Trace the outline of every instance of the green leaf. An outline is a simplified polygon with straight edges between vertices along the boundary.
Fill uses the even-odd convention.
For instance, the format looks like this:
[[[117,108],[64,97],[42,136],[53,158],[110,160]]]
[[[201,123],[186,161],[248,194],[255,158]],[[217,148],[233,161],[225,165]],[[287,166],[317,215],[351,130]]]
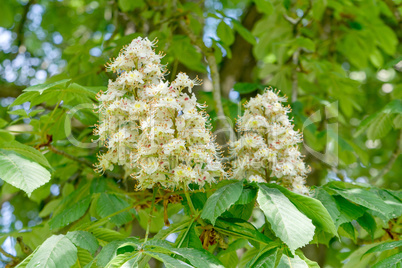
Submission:
[[[188,226],[188,228],[182,232],[181,238],[180,235],[177,240],[179,241],[177,245],[178,248],[184,247],[185,248],[189,248],[202,249],[202,244],[200,239],[195,230],[196,222],[192,222],[192,224]]]
[[[356,249],[356,250],[351,253],[348,257],[348,262],[343,265],[344,268],[363,268],[370,267],[370,265],[372,265],[373,256],[372,255],[368,255],[364,256],[363,255],[367,250],[373,247],[379,243],[372,243],[374,244],[369,244]]]
[[[53,83],[45,84],[40,84],[29,87],[24,89],[23,91],[26,92],[37,92],[40,94],[41,94],[46,90],[50,89],[57,86],[66,87],[68,82],[72,81],[70,80],[72,79],[64,79]],[[17,104],[15,104],[13,102],[12,106]]]
[[[245,205],[234,205],[227,211],[233,216],[231,217],[242,219],[247,221],[248,220],[249,220],[253,212],[254,207],[255,203],[255,199],[254,201],[249,203]]]
[[[255,91],[259,89],[262,90],[266,87],[260,84],[254,83],[236,83],[233,88],[234,90],[239,92],[241,94],[247,94]]]
[[[363,254],[363,256],[367,254],[373,253],[376,252],[390,250],[398,247],[402,247],[402,241],[393,241],[391,242],[385,242],[375,246],[371,248]]]
[[[44,242],[39,248],[28,263],[27,268],[41,267],[52,268],[69,268],[74,265],[77,259],[77,249],[71,241],[63,235],[53,235]]]
[[[382,138],[386,136],[392,128],[392,121],[394,117],[394,115],[393,114],[389,114],[381,113],[380,115],[376,117],[370,125],[367,130],[367,138],[373,140]]]
[[[0,141],[9,142],[13,141],[15,139],[14,135],[11,134],[8,130],[0,129]]]
[[[43,167],[37,163],[30,160],[20,155],[10,151],[2,149],[0,149],[0,176],[3,180],[12,185],[26,192],[29,197],[34,190],[48,182],[51,178],[50,172]]]
[[[268,245],[269,244],[274,244],[277,242],[274,242],[266,236],[260,232],[250,223],[246,221],[239,219],[223,219],[219,218],[216,222],[215,229],[222,233],[226,234],[230,236],[238,237],[248,239],[249,241],[253,241],[261,243]]]
[[[314,192],[314,198],[315,198],[321,201],[321,202],[325,207],[330,215],[334,223],[336,221],[340,215],[340,212],[337,206],[337,204],[335,200],[328,192],[321,188],[316,188]]]
[[[268,15],[272,14],[273,10],[274,10],[271,2],[267,0],[254,0],[255,3],[258,11],[267,15]]]
[[[295,39],[294,44],[298,47],[303,48],[312,52],[315,51],[315,45],[313,41],[311,39],[303,37],[297,37],[299,38]]]
[[[272,229],[277,237],[279,237],[282,241],[288,245],[289,249],[293,252],[297,249],[307,244],[313,239],[315,227],[312,223],[312,221],[299,211],[282,192],[274,188],[269,188],[263,184],[259,184],[260,189],[258,193],[257,201],[260,207],[270,224]]]
[[[139,259],[141,254],[138,253],[140,252],[127,252],[125,253],[119,254],[112,259],[110,261],[105,267],[107,268],[111,268],[130,267],[138,267],[136,266],[132,266],[136,261],[137,263]]]
[[[208,268],[219,267],[223,268],[223,266],[221,262],[212,254],[207,251],[202,249],[200,250],[192,248],[172,248],[170,251],[183,257],[187,259],[194,267],[201,268]]]
[[[219,259],[223,264],[226,267],[236,267],[239,261],[239,259],[236,252],[235,251],[231,251],[224,255],[221,255],[219,258]]]
[[[49,84],[41,84],[30,87],[23,90],[24,93],[19,96],[10,106],[20,105],[28,101],[31,103],[31,107],[44,102],[50,103],[54,103],[58,102],[62,97],[63,103],[68,104],[70,103],[76,105],[79,103],[90,103],[94,100],[96,93],[90,88],[79,85],[75,83],[70,83],[70,79],[65,79]]]
[[[229,46],[233,43],[235,39],[234,34],[232,28],[228,25],[222,20],[219,24],[217,28],[217,35],[220,39],[223,42],[227,45]]]
[[[151,252],[145,251],[144,253],[149,256],[154,258],[164,263],[165,267],[168,268],[182,268],[193,267],[182,261],[171,257],[168,255],[156,252]]]
[[[134,237],[124,239],[112,241],[103,247],[99,254],[96,256],[95,260],[96,264],[100,267],[106,267],[118,254],[118,252],[119,248],[123,248],[124,249],[123,250],[119,252],[123,254],[127,252],[130,253],[134,251],[134,248],[140,245],[139,240],[138,238]],[[128,247],[129,245],[130,250],[126,251],[125,252],[124,248]],[[115,261],[121,261],[121,259],[119,259]]]
[[[14,267],[19,268],[26,268],[28,264],[33,257],[36,253],[38,251],[39,247],[38,246],[35,250],[22,261],[16,266]]]
[[[401,267],[402,259],[402,252],[400,252],[384,259],[372,266],[372,268],[377,268],[394,267]]]
[[[164,226],[163,214],[163,210],[162,209],[158,209],[158,210],[153,212],[151,223],[149,229],[151,233],[155,233],[162,229]],[[138,210],[139,222],[142,228],[146,229],[149,221],[150,213],[150,208],[146,209]]]
[[[75,231],[71,232],[67,232],[66,237],[72,241],[75,245],[87,250],[93,254],[95,253],[99,246],[99,244],[95,237],[90,233],[85,231]]]
[[[253,45],[256,45],[256,40],[252,33],[247,29],[238,21],[234,19],[232,19],[233,25],[235,30],[248,42]]]
[[[357,221],[362,228],[367,231],[370,235],[372,239],[374,238],[374,234],[376,230],[377,226],[375,221],[374,219],[369,213],[365,212],[362,216],[357,219]]]
[[[238,181],[240,182],[233,183],[226,185],[219,189],[213,194],[209,197],[206,203],[202,212],[201,217],[210,221],[214,225],[217,218],[226,210],[238,200],[242,192],[243,186],[243,181]]]
[[[179,232],[187,228],[192,222],[191,220],[184,220],[184,221],[173,224],[168,228],[166,229],[160,229],[160,230],[154,237],[154,239],[159,239],[163,240],[167,238],[169,234]]]
[[[341,227],[340,231],[344,230],[344,233],[342,233],[340,232],[341,235],[348,237],[354,241],[354,243],[356,243],[357,235],[357,233],[352,223],[348,222],[344,223],[339,226]]]
[[[42,210],[39,214],[39,217],[43,218],[50,215],[50,214],[54,212],[54,211],[59,205],[61,201],[61,199],[54,199],[56,200],[52,200],[46,204]]]
[[[366,210],[365,208],[354,204],[341,196],[336,196],[334,197],[340,209],[341,213],[336,222],[336,226],[338,227],[342,224],[346,222],[350,222],[362,216]]]
[[[317,262],[307,259],[304,255],[302,249],[301,251],[300,249],[296,251],[297,256],[299,256],[302,260],[306,262],[309,268],[320,268],[320,267]]]
[[[277,252],[276,248],[268,250],[268,251],[263,249],[262,252],[264,253],[256,255],[252,260],[247,263],[246,268],[275,268]]]
[[[205,67],[202,63],[202,56],[195,48],[191,43],[190,39],[186,36],[182,35],[174,35],[172,45],[172,51],[176,59],[182,63],[187,67],[193,70],[201,72],[205,72],[206,71]]]
[[[96,210],[98,214],[102,217],[106,217],[116,212],[129,207],[129,204],[123,199],[113,194],[103,193],[102,193],[99,198],[97,204]],[[130,213],[126,211],[112,217],[111,217],[110,221],[114,223],[119,226],[128,222],[132,220],[132,217]]]
[[[243,190],[239,198],[235,204],[238,205],[243,205],[248,204],[251,202],[255,201],[258,191],[258,189],[254,188],[243,188]]]
[[[121,233],[114,230],[109,229],[105,228],[92,228],[88,230],[88,231],[96,237],[100,243],[101,246],[105,246],[106,244],[115,240],[120,240],[125,238],[125,236]]]
[[[16,141],[13,141],[9,142],[0,142],[0,148],[5,150],[14,151],[46,167],[51,168],[51,167],[48,161],[44,155],[39,151],[30,146],[20,143]]]
[[[127,242],[124,240],[115,240],[117,241],[113,241],[103,247],[99,254],[96,256],[95,261],[98,267],[106,267],[107,264],[116,256],[116,252],[119,246]]]
[[[376,41],[379,47],[383,49],[388,55],[393,56],[397,47],[398,43],[398,39],[394,31],[389,27],[384,24],[376,24],[372,29],[376,37]]]
[[[394,99],[396,100],[393,100],[385,106],[382,110],[383,113],[392,114],[402,114],[402,100],[398,99]]]
[[[132,1],[130,0],[118,0],[118,4],[119,8],[124,12],[126,12],[133,11],[135,8],[142,7],[146,4],[141,0]]]
[[[309,268],[309,267],[305,261],[301,259],[298,255],[295,255],[294,258],[292,258],[284,254],[282,256],[278,265],[277,268]]]
[[[71,267],[74,268],[81,268],[85,266],[93,261],[93,258],[91,254],[86,250],[79,247],[77,247],[77,255],[78,257],[77,261],[74,266]]]
[[[2,8],[2,14],[0,17],[0,27],[6,28],[10,28],[13,25],[14,21],[14,17],[15,13],[11,5],[5,2]]]
[[[311,219],[314,225],[324,231],[334,235],[335,236],[337,235],[337,231],[334,222],[331,217],[327,210],[319,200],[303,195],[297,194],[288,190],[287,189],[276,184],[270,184],[267,186],[273,187],[278,189],[296,206],[298,210],[304,213],[307,217]]]
[[[84,198],[73,204],[60,212],[60,213],[56,215],[49,221],[49,225],[51,229],[54,229],[63,227],[77,220],[83,216],[87,210],[90,204],[91,200],[91,196],[89,195]]]

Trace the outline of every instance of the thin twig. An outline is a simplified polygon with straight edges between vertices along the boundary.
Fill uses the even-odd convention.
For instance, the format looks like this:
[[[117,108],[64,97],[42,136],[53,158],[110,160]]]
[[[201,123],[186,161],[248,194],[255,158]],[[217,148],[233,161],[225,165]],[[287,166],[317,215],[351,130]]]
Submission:
[[[30,8],[35,2],[35,0],[30,0],[25,6],[23,10],[21,20],[16,30],[17,36],[17,46],[19,47],[23,44],[24,40],[24,35],[23,31],[27,18],[28,13]]]
[[[297,31],[297,27],[307,15],[311,9],[312,7],[312,1],[310,0],[307,9],[304,11],[302,16],[298,19],[294,19],[290,17],[286,14],[283,14],[283,17],[289,22],[293,25],[293,32],[296,33]]]
[[[0,253],[9,258],[13,259],[15,261],[19,261],[19,258],[10,254],[11,253],[7,253],[1,246],[0,249]]]
[[[298,93],[298,68],[300,51],[301,50],[297,49],[292,56],[292,60],[294,65],[294,68],[292,68],[292,95],[291,99],[292,103],[296,102],[297,101]]]
[[[396,160],[401,153],[402,147],[402,131],[400,131],[399,137],[397,140],[397,146],[394,151],[390,159],[386,165],[379,173],[376,177],[373,178],[372,183],[378,185],[376,184],[380,184],[381,180],[380,180],[384,175],[388,173],[394,164]]]
[[[189,194],[187,190],[187,186],[184,182],[183,184],[183,190],[188,204],[192,215],[190,216],[195,217],[196,215],[196,211]]]
[[[88,160],[80,158],[77,157],[67,153],[67,152],[62,151],[54,147],[53,145],[49,144],[48,146],[49,150],[56,154],[61,155],[67,158],[85,165],[89,167],[93,168],[93,163]]]
[[[154,187],[153,192],[153,194],[151,208],[149,215],[149,217],[146,232],[144,241],[144,245],[147,242],[150,230],[150,226],[152,222],[152,216],[155,204],[156,194],[158,190],[158,188],[156,187]]]

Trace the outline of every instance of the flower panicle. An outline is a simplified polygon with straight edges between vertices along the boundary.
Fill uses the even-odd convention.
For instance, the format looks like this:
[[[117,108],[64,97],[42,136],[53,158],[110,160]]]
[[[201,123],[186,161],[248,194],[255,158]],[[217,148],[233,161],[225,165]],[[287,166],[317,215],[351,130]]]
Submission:
[[[191,183],[198,184],[201,188],[206,183],[212,183],[218,178],[224,178],[226,174],[220,159],[220,152],[211,133],[210,120],[204,110],[204,106],[198,103],[196,98],[192,91],[193,87],[202,83],[199,78],[191,79],[184,73],[177,74],[176,79],[170,84],[164,80],[165,67],[159,62],[164,55],[154,51],[157,41],[150,41],[146,38],[135,38],[129,45],[122,48],[119,55],[107,65],[108,70],[116,73],[118,78],[109,81],[107,92],[100,92],[97,97],[99,101],[100,123],[96,125],[94,133],[99,136],[106,148],[106,152],[98,156],[99,162],[96,166],[97,172],[103,172],[116,166],[122,166],[126,174],[137,180],[137,189],[151,188],[157,184],[170,189],[179,189]]]
[[[245,113],[237,121],[237,130],[242,134],[239,140],[231,142],[231,154],[237,157],[232,164],[233,168],[232,173],[234,177],[241,178],[246,177],[249,181],[256,182],[271,182],[275,181],[280,184],[302,194],[308,194],[308,189],[305,185],[305,179],[310,170],[304,163],[297,144],[302,142],[302,134],[298,131],[293,130],[294,126],[291,119],[287,115],[290,111],[290,107],[281,104],[288,99],[279,95],[280,91],[269,88],[261,95],[258,95],[245,104]]]

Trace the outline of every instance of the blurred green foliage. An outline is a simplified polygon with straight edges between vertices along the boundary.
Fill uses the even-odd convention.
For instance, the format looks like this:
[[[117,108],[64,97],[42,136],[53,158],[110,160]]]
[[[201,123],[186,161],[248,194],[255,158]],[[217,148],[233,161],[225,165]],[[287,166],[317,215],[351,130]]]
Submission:
[[[100,177],[90,167],[96,160],[97,147],[80,148],[71,143],[66,136],[70,131],[77,141],[88,144],[97,139],[92,134],[92,127],[98,119],[91,106],[96,103],[95,96],[115,76],[105,72],[104,64],[136,36],[159,38],[158,49],[165,52],[164,64],[169,63],[167,79],[171,80],[180,71],[186,71],[190,77],[200,76],[205,83],[195,91],[199,101],[207,103],[214,130],[219,131],[220,127],[212,91],[219,90],[222,95],[223,110],[234,128],[235,117],[242,113],[242,104],[268,86],[276,87],[289,97],[294,123],[304,133],[306,162],[313,168],[307,183],[316,186],[314,196],[323,204],[335,223],[340,239],[325,231],[315,236],[313,241],[328,245],[328,248],[311,246],[303,250],[306,256],[326,267],[366,267],[374,259],[391,268],[393,255],[401,244],[387,248],[381,241],[401,239],[401,214],[387,217],[388,209],[400,212],[401,191],[402,63],[402,0],[359,1],[355,0],[253,0],[194,1],[130,0],[96,1],[72,0],[3,0],[0,18],[0,152],[5,156],[11,151],[18,152],[22,160],[33,159],[48,173],[43,173],[43,180],[51,180],[28,195],[2,180],[1,190],[2,246],[21,258],[30,254],[24,250],[24,243],[33,250],[44,242],[50,247],[59,248],[61,241],[67,241],[66,250],[85,264],[91,262],[98,243],[102,246],[110,245],[113,240],[131,235],[142,235],[148,221],[151,195],[148,191],[138,196],[132,191],[134,182],[122,179],[122,170],[115,170]],[[240,264],[256,265],[276,258],[270,248],[258,248],[273,232],[265,221],[258,227],[264,238],[247,244],[245,239],[257,235],[254,228],[243,229],[244,237],[230,241],[226,254],[220,251],[217,256],[224,265],[232,267],[236,249],[247,247]],[[180,228],[190,230],[176,240],[199,248],[197,224],[193,220]],[[185,203],[169,205],[167,212],[172,223],[181,225],[187,218],[179,209],[189,210]],[[213,88],[210,62],[206,61],[206,53],[211,53],[217,62],[220,89]],[[221,233],[236,233],[240,225],[212,217]],[[97,241],[87,245],[75,244],[73,231],[95,236]],[[159,203],[150,232],[157,232],[163,225],[163,205]],[[192,194],[193,204],[201,210],[207,198],[205,193]],[[231,206],[222,209],[236,218],[241,218]],[[158,253],[151,250],[146,255],[166,262]],[[82,103],[87,105],[72,115],[71,110]],[[225,136],[218,133],[218,142],[226,144]],[[255,224],[262,216],[255,212],[252,217]],[[295,260],[305,258],[301,252],[296,251]],[[67,236],[47,238],[68,231]],[[72,118],[71,124],[64,125],[65,118]],[[97,262],[108,264],[107,256]],[[276,264],[285,265],[279,255]],[[4,263],[15,260],[2,256]],[[250,212],[253,205],[241,209]],[[183,252],[178,254],[191,262]],[[138,241],[125,241],[135,246]],[[202,50],[198,41],[207,46]],[[255,203],[255,193],[250,200]],[[382,207],[384,201],[389,207]]]

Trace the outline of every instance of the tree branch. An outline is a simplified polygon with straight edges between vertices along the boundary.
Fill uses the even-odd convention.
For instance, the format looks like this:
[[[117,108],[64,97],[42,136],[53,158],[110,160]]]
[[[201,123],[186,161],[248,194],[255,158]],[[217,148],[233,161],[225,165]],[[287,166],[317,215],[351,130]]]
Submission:
[[[16,28],[17,38],[17,46],[19,47],[23,44],[24,40],[24,35],[23,30],[25,23],[27,19],[27,15],[32,4],[33,5],[35,2],[35,0],[30,0],[25,6],[22,13],[22,17],[17,29]]]
[[[400,131],[399,137],[397,140],[397,146],[394,151],[389,161],[385,166],[379,173],[372,181],[372,183],[377,185],[382,183],[380,183],[380,179],[390,171],[396,160],[401,153],[402,145],[402,131]]]
[[[67,152],[62,151],[54,147],[54,146],[50,144],[46,145],[48,146],[49,150],[56,154],[61,155],[67,158],[82,164],[87,166],[93,168],[93,163],[88,160],[80,158],[77,157],[67,153]]]
[[[213,87],[213,97],[215,104],[215,109],[217,113],[218,118],[224,127],[226,131],[225,133],[227,138],[234,139],[235,135],[232,127],[226,119],[223,108],[221,97],[220,75],[219,74],[218,68],[214,54],[213,49],[206,47],[204,43],[201,38],[197,37],[191,30],[185,22],[186,21],[180,21],[180,25],[182,29],[189,37],[192,43],[199,47],[199,48],[205,56],[208,64],[210,68],[211,76]]]

